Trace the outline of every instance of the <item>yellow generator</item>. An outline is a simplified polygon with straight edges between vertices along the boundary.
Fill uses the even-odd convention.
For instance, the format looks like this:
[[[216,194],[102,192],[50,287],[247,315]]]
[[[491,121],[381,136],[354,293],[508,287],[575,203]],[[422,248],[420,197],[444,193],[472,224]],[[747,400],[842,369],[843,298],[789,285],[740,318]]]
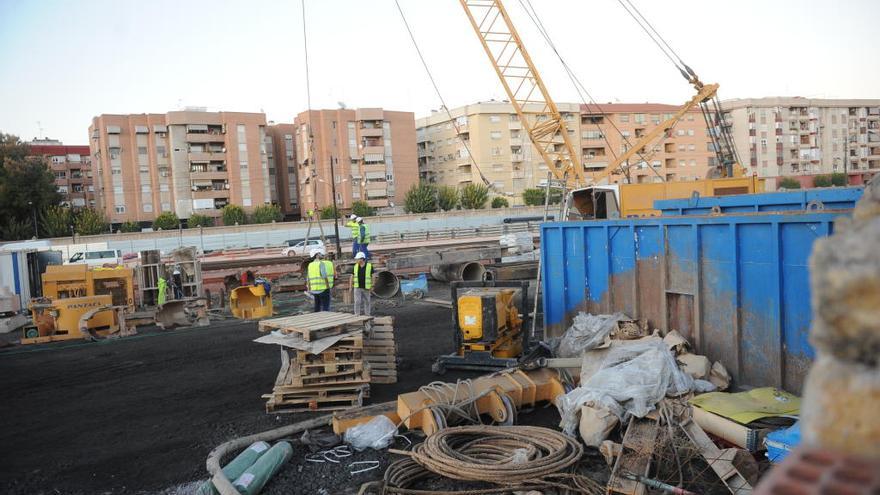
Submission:
[[[92,336],[96,334],[102,336],[115,332],[120,328],[117,319],[121,314],[111,308],[112,304],[112,299],[109,295],[62,298],[55,301],[47,298],[33,299],[29,306],[32,314],[33,324],[24,328],[21,344],[32,344],[74,339],[83,340],[91,340]],[[85,333],[80,328],[81,318],[88,312],[96,312],[86,322]],[[108,308],[103,310],[99,308]]]
[[[133,269],[125,267],[114,267],[110,268],[96,267],[90,267],[84,264],[74,264],[72,265],[49,265],[42,277],[42,284],[43,296],[54,301],[67,298],[107,295],[111,296],[111,303],[115,306],[127,306],[130,311],[134,311]]]
[[[528,281],[484,281],[480,282],[455,282],[451,283],[454,338],[457,351],[452,354],[440,356],[433,366],[434,372],[442,374],[447,369],[463,369],[485,371],[504,369],[517,365],[518,359],[528,347],[528,334],[524,329],[524,319],[527,314],[526,305]]]

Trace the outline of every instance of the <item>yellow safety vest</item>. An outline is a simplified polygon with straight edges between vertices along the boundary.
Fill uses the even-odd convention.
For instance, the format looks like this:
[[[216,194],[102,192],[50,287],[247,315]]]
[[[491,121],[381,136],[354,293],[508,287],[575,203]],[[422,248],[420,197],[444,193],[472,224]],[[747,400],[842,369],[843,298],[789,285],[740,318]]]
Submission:
[[[350,221],[346,223],[346,226],[350,228],[351,235],[352,241],[357,242],[358,242],[359,232],[359,224],[354,221]]]
[[[363,228],[363,236],[360,235],[360,227],[358,230],[357,237],[359,243],[364,244],[369,244],[371,240],[369,226],[366,224],[362,224]]]
[[[327,260],[323,260],[318,262],[311,262],[308,266],[308,288],[310,291],[319,292],[333,287],[333,282],[334,268],[332,262]],[[321,264],[325,265],[326,278],[321,276],[320,268]]]
[[[353,277],[353,286],[356,288],[363,288],[369,291],[372,287],[372,274],[373,270],[372,263],[367,262],[364,266],[365,266],[365,287],[359,287],[359,281],[360,265],[356,263],[354,266]]]

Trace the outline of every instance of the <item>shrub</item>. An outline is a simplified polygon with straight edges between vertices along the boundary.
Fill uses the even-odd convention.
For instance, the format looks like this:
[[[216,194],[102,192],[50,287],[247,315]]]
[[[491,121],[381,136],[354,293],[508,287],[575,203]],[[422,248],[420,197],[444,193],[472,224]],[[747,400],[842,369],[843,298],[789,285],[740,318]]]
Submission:
[[[282,220],[283,216],[279,205],[265,204],[255,208],[251,216],[251,223],[256,224],[272,223],[273,221],[278,222]]]
[[[499,196],[497,196],[492,199],[491,206],[493,209],[500,208],[505,208],[509,207],[509,203],[507,199]]]
[[[489,194],[488,187],[484,185],[469,183],[460,192],[460,202],[463,209],[481,209],[485,208]]]
[[[157,216],[152,225],[153,230],[169,230],[178,229],[180,225],[180,221],[177,215],[173,212],[164,212]]]
[[[456,209],[459,205],[460,197],[459,192],[455,187],[449,186],[441,186],[437,192],[438,205],[440,210],[447,211]]]
[[[50,206],[43,212],[41,220],[41,226],[44,234],[48,237],[60,237],[70,235],[70,227],[73,223],[73,214],[69,208],[58,206]]]
[[[437,190],[433,185],[419,183],[412,186],[405,196],[404,205],[405,211],[409,213],[424,213],[435,212],[437,208],[436,201]]]
[[[789,177],[784,177],[779,183],[777,187],[787,189],[800,189],[801,185],[799,181]]]
[[[81,235],[95,235],[109,232],[109,224],[106,218],[102,212],[93,208],[83,208],[77,212],[74,222],[75,232]]]
[[[814,187],[830,187],[832,184],[832,178],[828,175],[818,175],[813,178],[813,183]]]
[[[376,213],[376,209],[368,205],[367,202],[360,200],[352,202],[352,214],[361,217],[365,217],[374,216]]]
[[[141,232],[141,227],[139,223],[134,221],[128,221],[121,224],[118,229],[119,232],[127,233],[136,232]]]
[[[188,228],[207,227],[214,227],[214,219],[208,216],[199,214],[194,214],[189,217],[187,224]]]
[[[320,209],[320,219],[331,219],[338,218],[338,209],[333,205],[329,205]]]
[[[240,224],[238,225],[246,224],[247,220],[245,212],[241,206],[229,204],[222,209],[222,216],[223,224],[229,226]]]
[[[847,186],[848,184],[847,175],[844,173],[833,173],[831,176],[832,185],[837,186]]]
[[[528,206],[543,206],[545,202],[545,188],[530,188],[524,190],[522,194],[523,198],[524,204]],[[561,202],[562,194],[558,189],[551,189],[550,194],[550,204],[557,204]]]

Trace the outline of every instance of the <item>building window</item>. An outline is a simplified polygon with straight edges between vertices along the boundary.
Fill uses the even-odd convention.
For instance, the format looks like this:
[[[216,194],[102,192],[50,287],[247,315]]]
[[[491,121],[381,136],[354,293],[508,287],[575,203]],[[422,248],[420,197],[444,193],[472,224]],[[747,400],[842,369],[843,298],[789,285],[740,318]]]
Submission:
[[[489,121],[492,123],[499,123],[501,119],[499,115],[492,115],[489,117]]]
[[[143,206],[143,211],[149,213],[153,211],[153,207],[152,204],[146,203]]]
[[[629,121],[629,114],[620,114],[619,117],[619,121],[621,122],[628,123]]]
[[[491,155],[494,156],[500,156],[501,154],[501,148],[499,147],[493,147],[491,150]]]
[[[121,168],[111,168],[111,174],[114,175],[120,175],[122,172]]]
[[[496,140],[501,139],[502,133],[499,131],[491,131],[490,134],[490,138],[494,140]]]
[[[689,144],[688,147],[688,151],[695,151],[695,144]]]
[[[114,189],[114,194],[123,194],[123,187],[121,186],[114,186],[113,191]]]
[[[684,136],[686,134],[684,129],[679,129],[676,131],[676,135],[679,136]]]
[[[687,135],[690,136],[694,136],[695,134],[694,130],[692,129],[688,129],[687,131]]]
[[[118,205],[114,207],[115,214],[116,213],[120,214],[125,213],[126,210],[124,205]]]

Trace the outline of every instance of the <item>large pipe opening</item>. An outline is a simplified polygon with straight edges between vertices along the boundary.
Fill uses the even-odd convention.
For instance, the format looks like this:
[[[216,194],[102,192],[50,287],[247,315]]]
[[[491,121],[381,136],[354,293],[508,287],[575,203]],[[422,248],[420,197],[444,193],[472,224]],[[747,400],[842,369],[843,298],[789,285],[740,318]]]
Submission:
[[[400,282],[398,277],[393,273],[389,271],[380,271],[376,273],[375,280],[373,284],[372,292],[379,298],[387,299],[395,296],[400,291]]]
[[[486,271],[482,264],[475,262],[467,262],[462,266],[460,280],[465,281],[483,281],[485,277]]]
[[[456,281],[483,281],[487,270],[478,262],[469,262],[433,265],[430,271],[433,279],[439,281],[451,282]]]

